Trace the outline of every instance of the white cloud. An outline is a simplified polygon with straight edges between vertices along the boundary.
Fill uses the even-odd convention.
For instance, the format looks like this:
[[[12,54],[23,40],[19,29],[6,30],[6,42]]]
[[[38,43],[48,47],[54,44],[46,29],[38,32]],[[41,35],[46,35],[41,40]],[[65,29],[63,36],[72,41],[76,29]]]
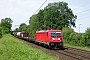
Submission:
[[[26,2],[22,1],[17,1],[17,5],[19,6],[23,6],[28,4],[27,0]]]
[[[12,2],[14,0],[9,0],[9,2]]]
[[[38,0],[37,1],[33,0],[32,1],[28,0],[29,1],[23,1],[19,0],[18,2],[17,0],[17,5],[21,7],[25,7],[23,6],[30,7],[34,7],[34,8],[38,6],[42,3],[42,1],[38,1]]]

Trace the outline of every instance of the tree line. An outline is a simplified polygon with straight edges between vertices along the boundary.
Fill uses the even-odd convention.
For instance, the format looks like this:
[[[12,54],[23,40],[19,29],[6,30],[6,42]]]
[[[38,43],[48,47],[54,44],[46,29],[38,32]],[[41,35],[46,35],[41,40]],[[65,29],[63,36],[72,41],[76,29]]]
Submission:
[[[1,19],[0,26],[0,38],[5,34],[10,34],[11,33],[11,29],[12,25],[13,22],[11,18],[4,18],[6,19]]]
[[[68,28],[65,27],[62,31],[63,31],[63,37],[64,41],[63,39],[64,43],[76,46],[81,46],[86,47],[84,46],[90,47],[90,28],[86,28],[88,29],[84,32],[86,33],[78,33],[73,30],[74,29]]]

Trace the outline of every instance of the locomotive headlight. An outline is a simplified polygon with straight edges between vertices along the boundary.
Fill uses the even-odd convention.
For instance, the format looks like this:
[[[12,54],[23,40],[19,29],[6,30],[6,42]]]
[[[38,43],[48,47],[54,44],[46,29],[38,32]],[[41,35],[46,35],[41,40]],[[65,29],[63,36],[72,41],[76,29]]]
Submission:
[[[53,37],[52,40],[55,40]]]
[[[60,38],[57,39],[60,40]]]

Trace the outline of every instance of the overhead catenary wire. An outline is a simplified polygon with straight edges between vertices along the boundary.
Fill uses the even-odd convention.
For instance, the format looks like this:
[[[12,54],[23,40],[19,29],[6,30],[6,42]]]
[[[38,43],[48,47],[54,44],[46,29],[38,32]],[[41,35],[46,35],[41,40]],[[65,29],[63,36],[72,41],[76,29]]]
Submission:
[[[89,4],[90,4],[90,2],[88,3],[87,3],[74,9],[72,10],[76,10]]]
[[[45,0],[45,2],[40,6],[38,10],[36,10],[36,12],[34,14],[39,11],[41,7],[45,4],[47,0]]]
[[[86,4],[85,4],[74,9],[72,10],[74,11],[86,6],[87,5],[89,5],[90,3],[90,2]],[[81,12],[77,12],[74,14],[82,14],[82,13],[90,11],[90,9],[86,9],[88,10],[79,11]],[[75,21],[85,19],[89,19],[90,17],[85,17],[81,18],[77,18],[77,20]],[[80,31],[80,26],[79,28],[79,33]],[[80,23],[81,23],[81,22],[80,21]],[[76,24],[77,24],[78,23],[76,23]]]
[[[90,2],[88,3],[87,3],[74,9],[73,8],[74,11],[86,6],[87,5],[89,5],[90,3]],[[88,10],[81,11],[74,14],[79,14],[90,11],[90,9],[86,9]],[[88,17],[82,17],[84,18],[79,18],[78,20],[90,18]],[[86,16],[86,15],[85,14],[85,16]]]
[[[34,14],[39,11],[41,7],[45,4],[47,0],[45,0],[43,4],[40,6],[38,10],[36,10]],[[28,20],[25,22],[26,23]]]
[[[90,18],[90,17],[84,17],[82,18],[78,18],[78,20],[85,19],[86,19]]]
[[[78,7],[72,10],[76,10],[89,4],[90,4],[90,2],[88,3],[87,3]],[[88,10],[86,10],[75,13],[76,14],[82,13],[90,10],[89,8]]]
[[[77,14],[85,12],[90,11],[90,9],[87,9],[89,10],[85,10],[80,12],[74,13]]]
[[[85,10],[74,14],[80,14],[85,12],[90,11],[90,9],[86,10]],[[84,18],[79,18],[78,20],[90,18],[90,17],[82,17]]]

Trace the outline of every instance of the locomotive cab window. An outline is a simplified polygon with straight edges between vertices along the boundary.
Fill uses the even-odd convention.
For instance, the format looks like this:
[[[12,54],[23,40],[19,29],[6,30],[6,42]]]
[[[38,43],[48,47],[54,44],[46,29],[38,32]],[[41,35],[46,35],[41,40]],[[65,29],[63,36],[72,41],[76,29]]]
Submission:
[[[51,32],[51,36],[56,37],[61,36],[61,32]]]

